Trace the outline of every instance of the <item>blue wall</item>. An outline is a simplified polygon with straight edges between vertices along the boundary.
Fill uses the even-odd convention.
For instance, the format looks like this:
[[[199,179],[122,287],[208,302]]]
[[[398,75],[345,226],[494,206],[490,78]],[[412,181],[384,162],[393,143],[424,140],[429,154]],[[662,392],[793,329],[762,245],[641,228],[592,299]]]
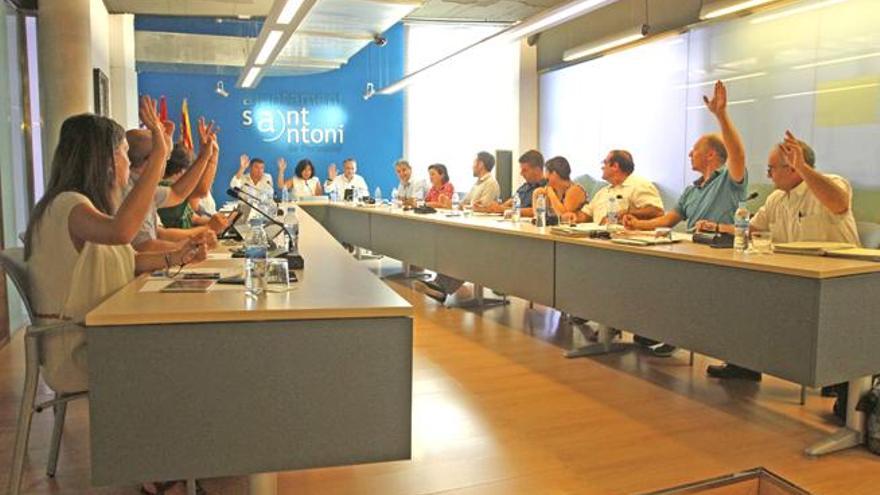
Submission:
[[[283,156],[289,163],[286,177],[290,177],[296,162],[302,158],[311,159],[320,178],[325,180],[327,164],[334,162],[341,168],[343,158],[354,157],[358,162],[358,173],[364,176],[372,192],[378,184],[386,197],[397,181],[392,164],[403,154],[404,101],[402,92],[391,96],[378,95],[366,101],[362,97],[367,81],[371,81],[379,88],[402,77],[404,70],[404,29],[400,24],[387,31],[388,44],[383,48],[370,44],[353,57],[346,65],[335,71],[308,76],[286,77],[265,77],[255,90],[235,89],[235,78],[192,74],[139,72],[139,93],[168,97],[169,117],[179,122],[180,103],[187,97],[194,134],[196,117],[202,115],[220,125],[220,162],[213,193],[219,205],[227,200],[225,191],[238,166],[241,153],[267,161],[267,171],[277,180],[276,158]],[[229,94],[228,99],[215,94],[217,80],[222,80]],[[301,136],[308,123],[306,138]],[[314,140],[328,142],[315,145]]]

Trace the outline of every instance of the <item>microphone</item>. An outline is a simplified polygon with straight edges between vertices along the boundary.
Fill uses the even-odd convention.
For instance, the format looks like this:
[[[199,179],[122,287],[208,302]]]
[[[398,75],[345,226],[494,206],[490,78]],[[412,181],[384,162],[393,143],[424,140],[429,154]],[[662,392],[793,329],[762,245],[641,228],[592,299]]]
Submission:
[[[240,194],[244,194],[254,200],[258,202],[262,203],[263,199],[245,190],[238,186],[235,187],[231,189],[233,190]],[[283,213],[279,208],[278,213],[279,214],[283,214]],[[226,192],[229,194],[229,191]]]
[[[749,202],[747,201],[751,201],[755,199],[759,196],[759,193],[757,192],[751,192],[753,193],[749,194],[744,201]]]
[[[229,196],[244,203],[257,212],[273,224],[279,226],[288,239],[289,245],[294,245],[293,238],[282,223],[262,210],[252,203],[248,202],[241,193],[244,192],[238,188],[231,188],[226,191]],[[289,268],[294,269],[302,269],[304,265],[304,259],[299,254],[292,254],[288,251],[275,257],[282,257],[288,261]]]

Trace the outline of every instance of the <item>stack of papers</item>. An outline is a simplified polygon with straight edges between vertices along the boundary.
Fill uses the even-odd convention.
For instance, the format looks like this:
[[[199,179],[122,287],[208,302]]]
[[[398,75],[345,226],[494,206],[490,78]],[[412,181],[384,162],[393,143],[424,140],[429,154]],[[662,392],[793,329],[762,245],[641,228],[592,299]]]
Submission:
[[[610,242],[621,244],[643,246],[648,246],[670,244],[680,242],[680,239],[659,238],[652,235],[633,235],[635,236],[619,237],[613,238]]]
[[[819,256],[823,256],[833,251],[849,250],[857,247],[849,243],[831,242],[816,242],[806,241],[804,242],[797,242],[774,244],[774,251],[778,253],[798,254]]]
[[[880,249],[851,248],[849,249],[835,250],[826,252],[826,256],[833,257],[879,262],[880,262]]]

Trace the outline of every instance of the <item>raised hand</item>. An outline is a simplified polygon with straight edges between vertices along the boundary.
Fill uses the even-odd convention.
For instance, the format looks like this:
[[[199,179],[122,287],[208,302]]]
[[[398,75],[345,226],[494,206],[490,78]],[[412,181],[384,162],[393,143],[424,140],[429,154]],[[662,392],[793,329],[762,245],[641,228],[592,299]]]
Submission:
[[[802,175],[802,170],[808,166],[805,161],[804,153],[799,141],[788,129],[785,134],[784,142],[782,145],[783,156],[787,165],[795,170],[800,175]]]
[[[173,137],[175,130],[175,122],[168,120],[162,122],[165,132],[166,140],[173,143]]]
[[[215,137],[215,126],[213,121],[209,124],[207,124],[204,118],[200,117],[198,120],[198,130],[200,141],[200,149],[208,148],[211,144],[211,142]]]
[[[249,155],[243,154],[240,157],[240,163],[239,172],[242,173],[247,169],[250,163],[250,160],[248,156]]]
[[[279,169],[279,173],[284,173],[282,172],[286,170],[287,164],[286,160],[282,157],[279,157],[277,161],[278,169]]]
[[[332,181],[336,178],[338,174],[336,165],[335,164],[328,166],[328,180]]]
[[[160,118],[156,105],[156,101],[152,99],[148,94],[141,97],[139,109],[139,116],[141,121],[146,128],[154,133],[164,133],[164,126]]]
[[[704,102],[709,111],[715,115],[718,115],[726,110],[727,106],[727,89],[721,81],[716,81],[714,88],[714,94],[711,100],[706,96],[703,96]]]

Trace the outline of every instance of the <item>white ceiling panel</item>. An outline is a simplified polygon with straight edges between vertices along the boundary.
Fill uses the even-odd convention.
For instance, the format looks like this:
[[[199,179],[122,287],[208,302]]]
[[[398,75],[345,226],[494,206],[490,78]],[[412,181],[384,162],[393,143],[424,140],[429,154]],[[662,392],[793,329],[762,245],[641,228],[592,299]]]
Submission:
[[[231,17],[242,15],[261,17],[266,15],[273,4],[273,0],[103,0],[110,13],[127,13],[151,15],[192,16]]]
[[[318,0],[279,54],[274,65],[265,74],[270,75],[288,74],[294,71],[313,73],[339,68],[372,40],[374,35],[384,32],[402,19],[451,19],[493,21],[515,21],[529,16],[566,0]],[[137,61],[155,67],[169,67],[177,64],[192,66],[243,67],[255,42],[253,38],[139,31],[136,38]],[[274,0],[104,0],[110,11],[150,15],[230,17],[243,15],[266,17],[274,4]]]

